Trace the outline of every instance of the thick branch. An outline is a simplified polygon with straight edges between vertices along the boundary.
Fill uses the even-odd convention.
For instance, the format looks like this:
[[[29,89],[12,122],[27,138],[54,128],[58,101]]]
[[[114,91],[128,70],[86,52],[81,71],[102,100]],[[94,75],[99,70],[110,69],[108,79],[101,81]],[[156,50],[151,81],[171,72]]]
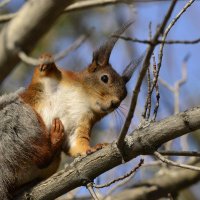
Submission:
[[[70,0],[66,1],[67,0],[59,0],[59,2],[52,0],[47,0],[39,1],[31,0],[26,2],[15,17],[5,26],[3,28],[0,35],[0,84],[3,80],[10,72],[20,60],[18,57],[18,49],[22,50],[26,52],[30,52],[34,47],[38,41],[43,35],[43,34],[47,32],[53,23],[68,5],[69,5],[74,1]]]
[[[29,192],[33,200],[48,200],[53,199],[75,188],[86,184],[101,174],[121,164],[122,162],[122,158],[119,150],[115,142],[107,147],[89,156],[80,159],[73,163],[68,167],[64,170],[62,170],[57,173],[50,178],[44,181],[35,187]],[[164,143],[168,141],[200,128],[200,107],[197,107],[178,114],[165,119],[159,122],[152,123],[147,127],[136,130],[129,136],[126,136],[124,146],[124,152],[125,160],[129,160],[134,158],[142,154],[151,154],[159,147]],[[27,198],[24,196],[20,196],[18,199],[22,200]]]

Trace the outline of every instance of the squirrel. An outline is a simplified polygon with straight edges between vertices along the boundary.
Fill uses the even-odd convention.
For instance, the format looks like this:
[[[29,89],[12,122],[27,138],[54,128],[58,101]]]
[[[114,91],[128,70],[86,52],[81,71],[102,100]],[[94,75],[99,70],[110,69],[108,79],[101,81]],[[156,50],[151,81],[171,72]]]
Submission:
[[[0,131],[0,195],[5,200],[12,199],[11,192],[14,191],[23,184],[27,183],[37,178],[47,178],[57,170],[60,160],[60,152],[63,151],[68,155],[73,157],[90,154],[98,150],[107,145],[107,143],[101,144],[91,147],[90,142],[91,130],[95,123],[118,107],[127,94],[126,83],[130,80],[135,68],[133,61],[128,65],[121,76],[116,72],[109,62],[109,59],[113,48],[118,39],[117,37],[112,37],[99,48],[94,51],[92,61],[87,68],[78,72],[64,70],[59,68],[55,63],[51,54],[44,54],[41,58],[41,64],[35,67],[34,73],[31,81],[27,88],[12,94],[2,96],[0,99],[0,118],[1,120]],[[121,35],[133,22],[128,22],[113,34],[115,35]]]

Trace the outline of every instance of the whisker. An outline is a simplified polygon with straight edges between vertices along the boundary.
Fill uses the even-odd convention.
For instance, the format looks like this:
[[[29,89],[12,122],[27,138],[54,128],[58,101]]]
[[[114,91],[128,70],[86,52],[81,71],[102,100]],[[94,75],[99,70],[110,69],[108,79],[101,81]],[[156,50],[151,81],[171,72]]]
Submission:
[[[115,121],[114,119],[116,125],[117,122],[117,116],[118,118],[116,111],[115,113],[115,109],[113,113],[115,117]]]
[[[128,108],[126,107],[122,107],[120,104],[119,108],[123,109],[124,111],[128,112]]]
[[[121,104],[121,106],[124,106],[128,108],[129,103],[128,105],[128,103],[123,101]]]
[[[117,122],[120,121],[119,118],[118,114],[119,115],[115,109],[114,112],[111,112],[114,114],[115,118],[115,126],[114,126],[116,134],[118,131],[119,126],[118,128],[119,123]]]
[[[129,107],[128,104],[122,103],[121,102],[120,107],[124,107],[123,108],[128,110]]]
[[[123,117],[123,119],[125,119],[127,114],[127,112],[125,109],[126,112],[125,112],[121,110],[123,108],[119,107],[118,110],[121,114]]]
[[[120,111],[120,109],[116,109],[116,111],[118,114],[120,121],[119,125],[121,125],[122,124],[124,120],[123,121],[124,117]]]

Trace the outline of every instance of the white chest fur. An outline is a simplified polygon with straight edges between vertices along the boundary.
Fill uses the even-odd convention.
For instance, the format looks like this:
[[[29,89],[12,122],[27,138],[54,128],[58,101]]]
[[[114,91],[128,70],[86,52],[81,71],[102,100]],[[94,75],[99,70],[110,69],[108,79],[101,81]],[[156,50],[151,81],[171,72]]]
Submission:
[[[47,127],[50,129],[51,125],[53,119],[58,118],[62,121],[63,124],[65,129],[65,133],[69,134],[70,132],[74,131],[74,128],[76,128],[77,124],[86,113],[90,110],[88,101],[86,96],[81,90],[81,88],[68,85],[59,85],[58,82],[50,80],[51,79],[46,78],[44,81],[45,89],[45,94],[42,105],[39,109],[39,111],[38,111],[42,117]]]

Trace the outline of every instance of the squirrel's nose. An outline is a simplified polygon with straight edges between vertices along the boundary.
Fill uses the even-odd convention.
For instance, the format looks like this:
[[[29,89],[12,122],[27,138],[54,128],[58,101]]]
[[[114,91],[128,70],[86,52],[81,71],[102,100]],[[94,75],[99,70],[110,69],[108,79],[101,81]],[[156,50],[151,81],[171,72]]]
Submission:
[[[111,107],[115,109],[116,108],[120,105],[120,100],[118,99],[114,99],[116,100],[112,100],[111,103]]]

